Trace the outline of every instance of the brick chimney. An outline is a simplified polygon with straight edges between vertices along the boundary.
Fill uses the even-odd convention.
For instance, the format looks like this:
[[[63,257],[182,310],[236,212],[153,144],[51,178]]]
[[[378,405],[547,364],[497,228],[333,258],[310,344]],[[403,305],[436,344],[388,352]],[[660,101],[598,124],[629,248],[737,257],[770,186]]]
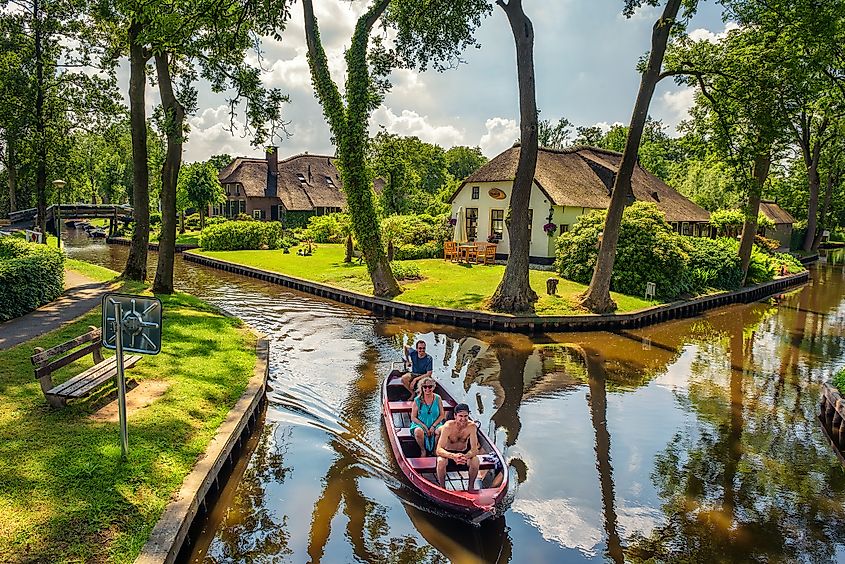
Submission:
[[[278,177],[278,148],[275,146],[266,147],[267,177],[265,191],[265,197],[277,197]]]

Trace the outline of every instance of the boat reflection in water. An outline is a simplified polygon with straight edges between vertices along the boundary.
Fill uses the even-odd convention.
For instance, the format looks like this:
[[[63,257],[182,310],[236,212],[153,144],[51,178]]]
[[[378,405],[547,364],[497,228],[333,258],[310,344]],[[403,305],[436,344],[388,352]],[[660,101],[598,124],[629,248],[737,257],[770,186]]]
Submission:
[[[271,338],[271,380],[265,424],[242,476],[219,519],[198,542],[192,559],[201,561],[446,562],[670,561],[845,561],[845,473],[828,446],[815,418],[820,384],[845,365],[845,281],[841,254],[830,254],[803,289],[764,302],[715,310],[701,317],[616,333],[508,335],[375,317],[366,312],[256,281],[177,262],[177,287],[193,292],[245,320]],[[434,375],[456,399],[463,399],[509,463],[513,500],[505,516],[478,529],[436,513],[413,497],[393,462],[380,420],[379,384],[406,342],[424,339],[436,365]],[[70,255],[121,270],[127,249],[102,246],[68,247]]]

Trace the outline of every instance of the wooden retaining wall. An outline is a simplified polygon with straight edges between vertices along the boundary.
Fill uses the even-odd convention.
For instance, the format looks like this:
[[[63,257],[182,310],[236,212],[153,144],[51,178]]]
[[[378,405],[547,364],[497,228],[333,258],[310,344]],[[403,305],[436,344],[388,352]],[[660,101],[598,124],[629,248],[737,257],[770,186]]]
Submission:
[[[105,241],[110,244],[115,244],[123,246],[131,246],[131,240],[120,237],[109,237]],[[200,246],[187,244],[177,244],[175,247],[175,253],[182,253],[188,250],[198,249]],[[148,250],[158,251],[159,247],[158,243],[149,242],[148,245]]]
[[[837,388],[828,383],[824,383],[820,400],[819,412],[818,417],[822,428],[842,463],[845,464],[845,456],[842,455],[845,450],[845,400],[842,396]]]
[[[515,316],[486,312],[457,310],[403,303],[349,291],[331,286],[187,252],[183,254],[185,260],[213,268],[258,279],[372,311],[376,314],[434,323],[440,323],[476,329],[528,333],[578,331],[605,331],[635,328],[675,319],[695,316],[707,310],[735,303],[746,303],[756,301],[808,281],[810,272],[804,272],[734,291],[699,297],[688,301],[679,301],[628,313],[604,315],[536,316]]]

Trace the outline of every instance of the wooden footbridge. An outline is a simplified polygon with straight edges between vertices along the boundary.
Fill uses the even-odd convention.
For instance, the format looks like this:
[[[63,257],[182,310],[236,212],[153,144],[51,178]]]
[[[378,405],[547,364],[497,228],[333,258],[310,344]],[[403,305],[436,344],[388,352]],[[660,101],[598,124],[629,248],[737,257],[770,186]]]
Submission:
[[[61,204],[48,206],[46,213],[47,230],[56,235],[56,223],[57,211],[63,222],[73,219],[109,219],[109,235],[114,234],[117,228],[118,222],[128,223],[132,220],[133,211],[131,207],[121,205],[105,204]],[[28,222],[34,222],[37,217],[37,207],[9,213],[9,219],[12,224]]]

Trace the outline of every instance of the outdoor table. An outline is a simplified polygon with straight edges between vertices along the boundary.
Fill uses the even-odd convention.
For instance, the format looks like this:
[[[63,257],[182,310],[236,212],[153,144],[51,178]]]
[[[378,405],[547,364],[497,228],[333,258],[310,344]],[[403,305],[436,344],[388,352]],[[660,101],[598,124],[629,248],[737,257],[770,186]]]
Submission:
[[[458,245],[458,262],[468,262],[468,254],[469,250],[474,249],[477,245],[474,243],[462,243]]]

